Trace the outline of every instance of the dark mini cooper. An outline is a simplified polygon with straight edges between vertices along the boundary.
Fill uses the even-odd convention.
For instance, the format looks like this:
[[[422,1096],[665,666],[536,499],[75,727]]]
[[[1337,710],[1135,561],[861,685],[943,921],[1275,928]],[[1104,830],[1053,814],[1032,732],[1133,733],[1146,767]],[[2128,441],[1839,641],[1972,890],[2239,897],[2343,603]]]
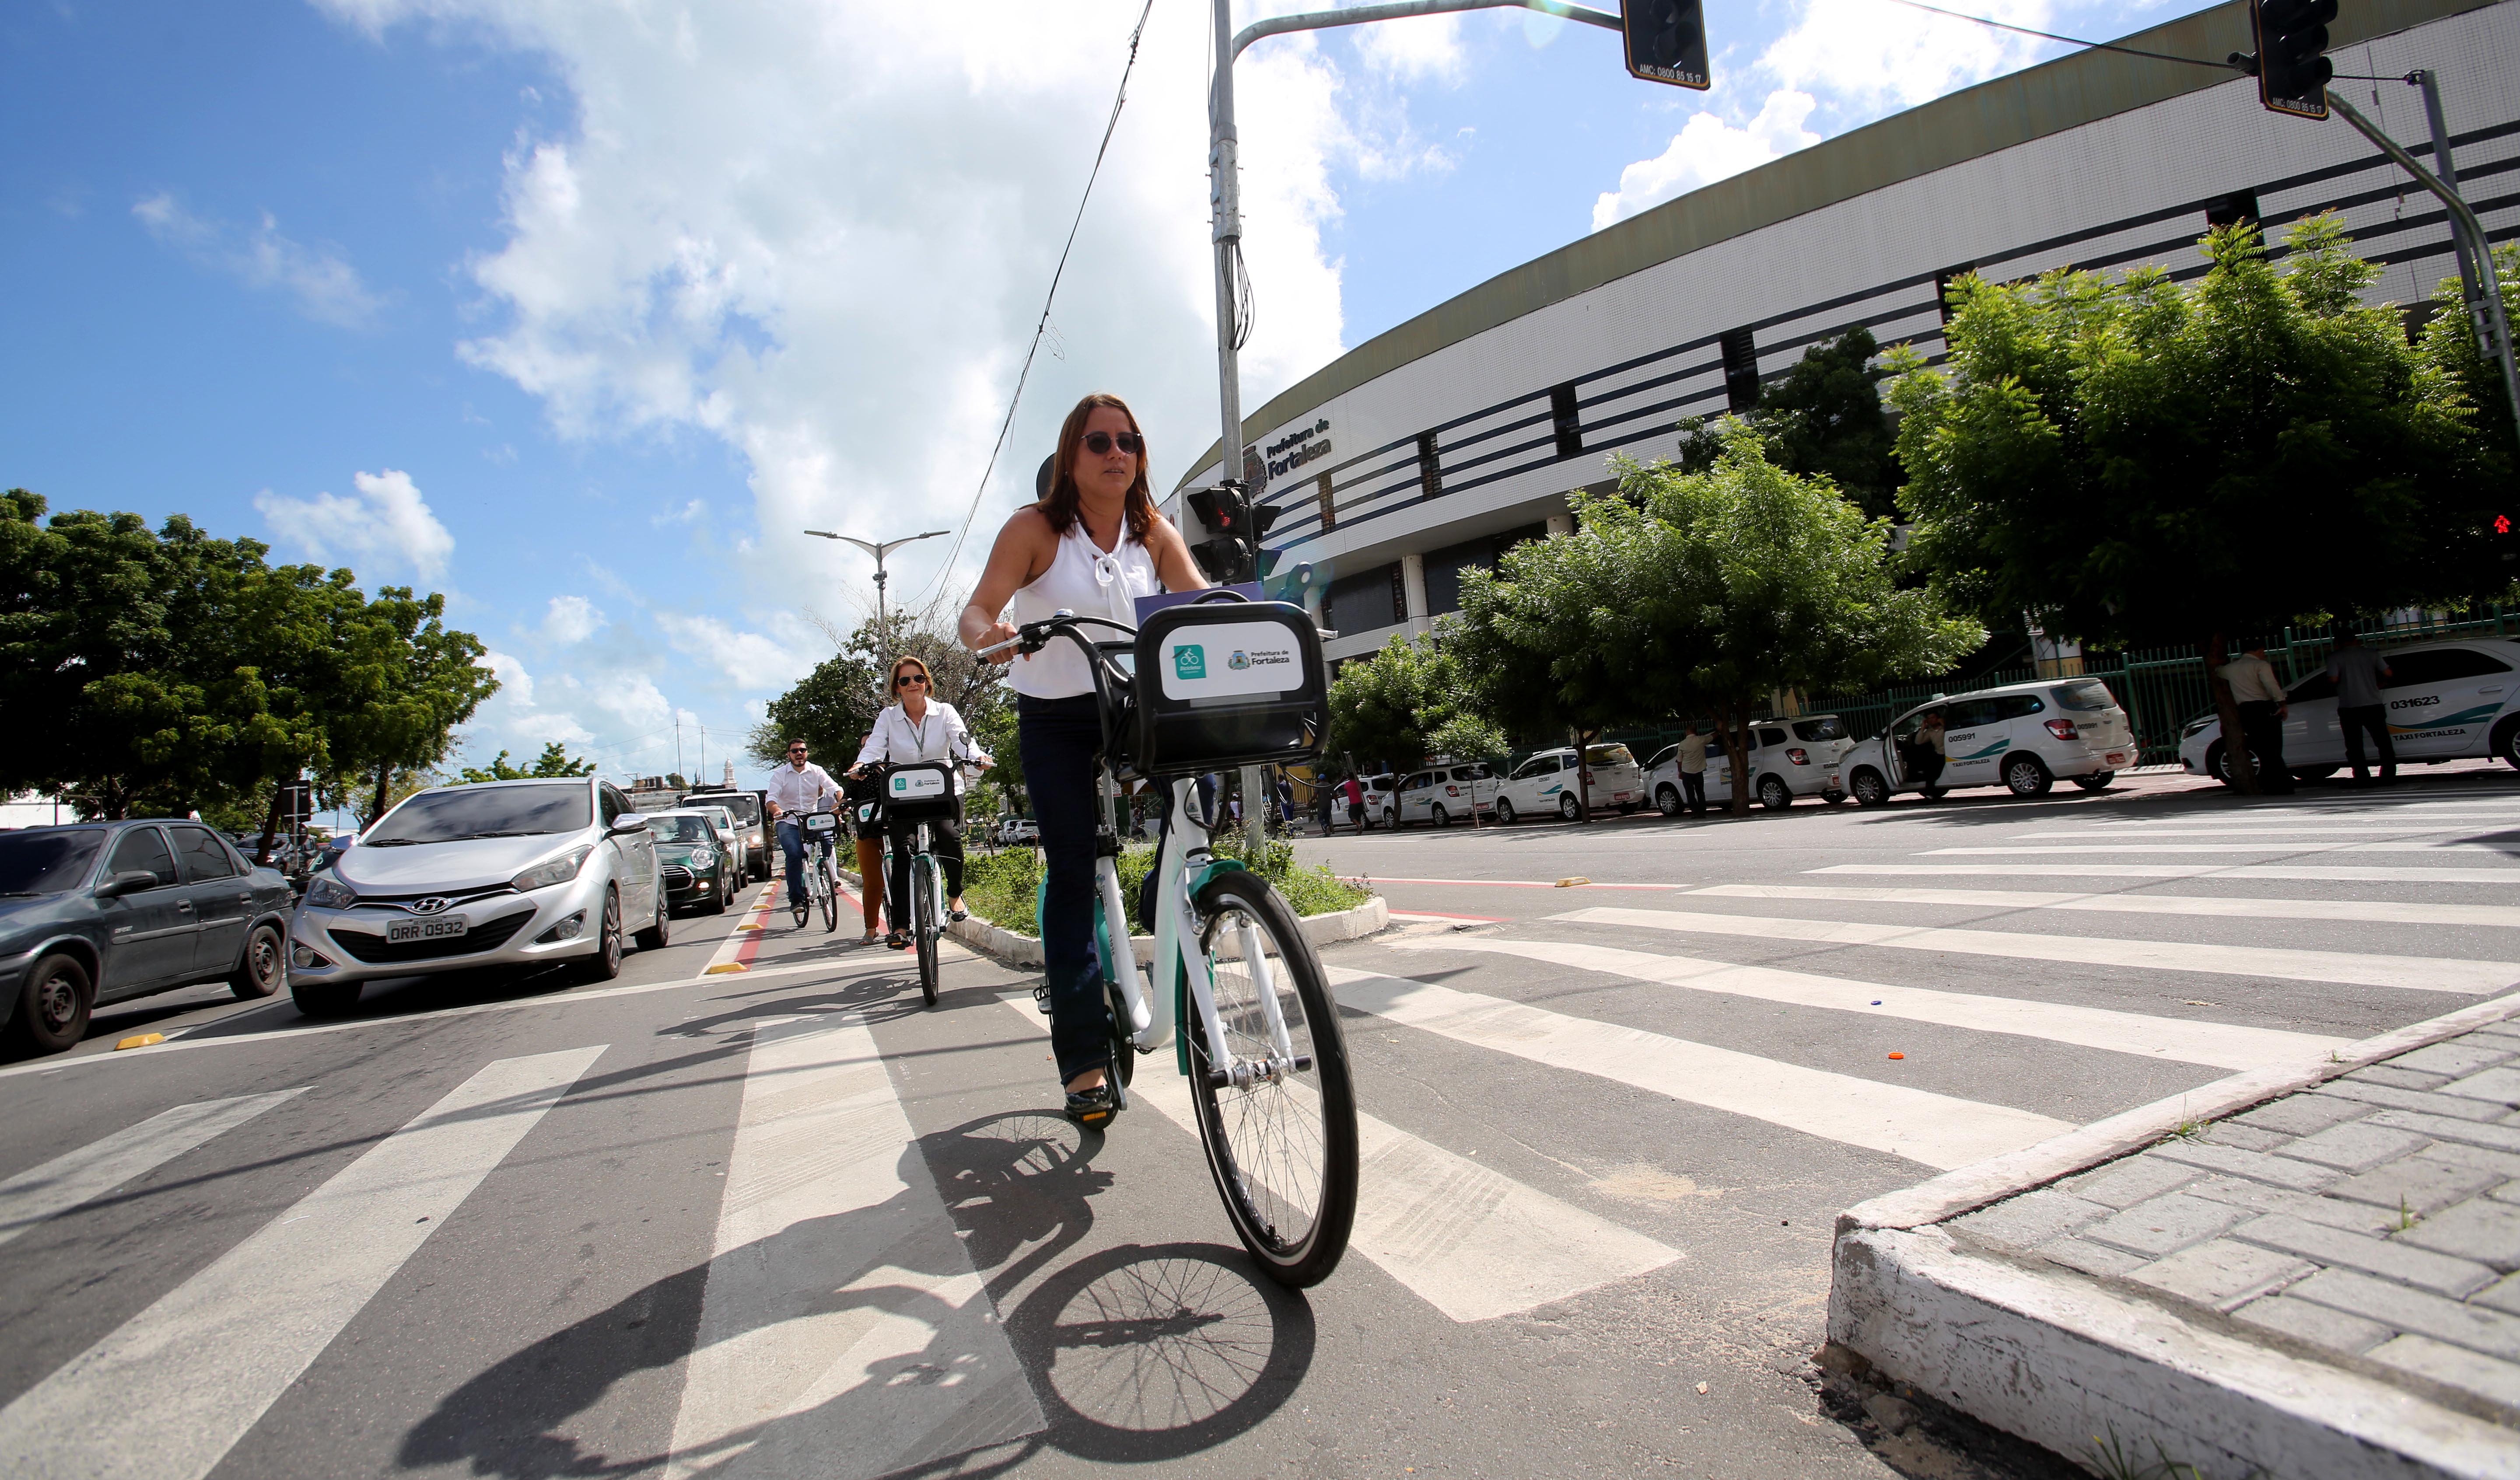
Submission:
[[[277,871],[254,868],[211,828],[184,821],[139,821],[38,828],[0,833],[0,1037],[21,1054],[68,1050],[84,1036],[94,1008],[202,982],[226,981],[239,999],[269,997],[287,983],[286,938],[293,892]]]
[[[649,814],[650,829],[654,838],[660,877],[671,909],[696,908],[704,914],[723,914],[741,882],[735,872],[735,860],[717,834],[709,816],[698,811],[677,810]]]

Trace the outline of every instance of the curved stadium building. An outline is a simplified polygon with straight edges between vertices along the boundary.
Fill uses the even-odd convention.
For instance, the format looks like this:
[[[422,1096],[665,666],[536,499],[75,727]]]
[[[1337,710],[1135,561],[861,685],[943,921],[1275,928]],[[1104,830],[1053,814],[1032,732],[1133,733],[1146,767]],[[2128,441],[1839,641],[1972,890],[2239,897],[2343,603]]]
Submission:
[[[1279,516],[1267,541],[1285,567],[1310,562],[1333,660],[1365,653],[1457,606],[1460,575],[1517,541],[1568,529],[1567,491],[1607,482],[1609,456],[1672,457],[1678,421],[1745,406],[1810,347],[1860,326],[1941,358],[1942,285],[1964,271],[2011,281],[2062,266],[2114,270],[2159,262],[2182,280],[2205,271],[2195,245],[2210,223],[2254,216],[2279,242],[2283,226],[2323,208],[2340,210],[2362,253],[2386,267],[2372,294],[2425,314],[2437,283],[2456,272],[2446,212],[2341,118],[2308,121],[2263,111],[2252,78],[2089,50],[1940,99],[1688,194],[1497,277],[1359,346],[1272,400],[1245,422],[1246,478]],[[2439,75],[2461,190],[2498,244],[2520,231],[2520,0],[2346,0],[2330,51],[2340,73],[2397,76],[2421,67]],[[2131,47],[2203,59],[2252,49],[2246,7],[2234,2],[2128,37]],[[2424,160],[2432,154],[2418,91],[2401,82],[2354,82],[2348,97]],[[1184,487],[1220,476],[1213,442]]]

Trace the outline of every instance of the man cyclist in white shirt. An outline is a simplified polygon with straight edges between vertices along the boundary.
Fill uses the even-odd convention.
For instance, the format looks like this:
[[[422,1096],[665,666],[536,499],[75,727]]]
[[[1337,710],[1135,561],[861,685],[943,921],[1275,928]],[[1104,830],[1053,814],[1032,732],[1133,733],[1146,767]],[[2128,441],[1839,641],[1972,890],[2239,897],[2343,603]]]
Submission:
[[[772,770],[767,788],[766,809],[773,820],[786,860],[788,898],[791,903],[807,898],[803,873],[803,846],[797,815],[836,811],[841,792],[829,774],[809,760],[807,742],[792,737],[787,746],[788,765]]]

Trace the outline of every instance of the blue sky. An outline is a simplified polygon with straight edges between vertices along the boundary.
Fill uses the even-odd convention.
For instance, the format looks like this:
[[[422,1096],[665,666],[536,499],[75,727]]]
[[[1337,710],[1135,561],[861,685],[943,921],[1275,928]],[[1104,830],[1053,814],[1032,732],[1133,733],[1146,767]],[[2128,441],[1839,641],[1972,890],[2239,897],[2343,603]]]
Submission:
[[[626,778],[682,765],[715,774],[742,729],[873,605],[864,557],[796,532],[811,525],[878,538],[960,524],[970,506],[1143,0],[986,0],[922,7],[869,0],[52,0],[0,11],[0,125],[17,145],[0,163],[9,354],[0,359],[0,484],[31,487],[60,508],[126,509],[270,541],[278,558],[350,564],[365,582],[445,590],[458,625],[481,635],[506,685],[463,739],[468,760],[559,740]],[[1244,362],[1246,405],[1478,281],[1703,182],[2060,50],[1873,0],[1711,0],[1717,89],[1704,96],[1628,79],[1612,33],[1506,11],[1262,42],[1238,69],[1257,331]],[[948,571],[941,539],[899,558],[894,594],[958,602],[995,525],[1023,498],[1062,410],[1086,389],[1116,389],[1138,406],[1166,485],[1214,433],[1213,349],[1204,232],[1204,0],[1156,0],[1122,121],[972,545]],[[2196,8],[2002,0],[1979,13],[2103,38]]]

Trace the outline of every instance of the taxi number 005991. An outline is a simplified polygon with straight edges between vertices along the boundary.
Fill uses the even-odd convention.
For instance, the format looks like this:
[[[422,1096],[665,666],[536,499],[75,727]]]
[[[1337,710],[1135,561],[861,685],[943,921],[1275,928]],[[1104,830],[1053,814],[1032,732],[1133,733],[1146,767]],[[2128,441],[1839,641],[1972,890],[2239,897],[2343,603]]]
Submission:
[[[388,922],[385,937],[390,944],[460,936],[466,933],[469,923],[463,919],[408,919]]]

